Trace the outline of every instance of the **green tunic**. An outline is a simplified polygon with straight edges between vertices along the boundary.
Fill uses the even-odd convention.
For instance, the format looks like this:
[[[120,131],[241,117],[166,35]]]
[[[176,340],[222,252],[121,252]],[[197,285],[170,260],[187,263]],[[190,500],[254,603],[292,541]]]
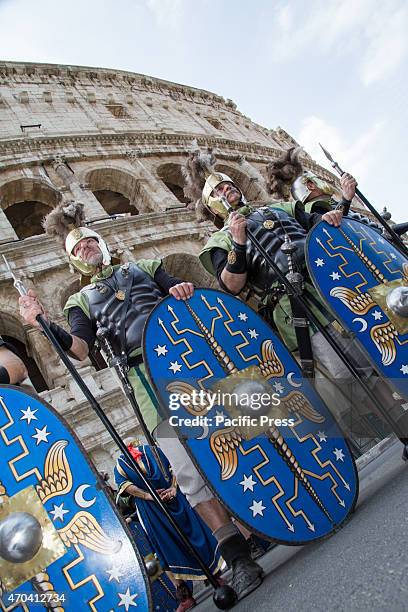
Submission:
[[[280,299],[273,312],[273,316],[274,322],[284,342],[290,351],[295,351],[297,348],[297,342],[295,330],[291,322],[292,313],[288,295],[284,294]],[[220,248],[228,252],[232,250],[233,246],[232,237],[229,231],[227,221],[223,228],[212,235],[199,255],[200,260],[202,264],[208,272],[215,276],[216,272],[211,260],[211,250],[215,248]],[[315,288],[312,283],[305,266],[303,272],[305,283],[304,295],[308,302],[310,308],[322,324],[327,325],[330,321],[329,316]],[[276,202],[269,204],[270,208],[282,210],[295,218],[296,201],[288,202]],[[266,295],[259,304],[269,306],[272,300],[271,295]],[[250,206],[245,206],[237,211],[246,216],[252,211]],[[271,288],[279,286],[278,280]]]
[[[153,391],[148,382],[144,362],[136,367],[131,368],[128,374],[129,381],[132,387],[144,421],[148,430],[152,432],[163,419],[158,410],[158,404]],[[79,307],[89,319],[91,324],[89,304],[85,292],[79,291],[68,298],[63,310],[65,316],[68,319],[69,310],[74,307]],[[136,262],[137,266],[153,278],[155,273],[161,264],[161,260],[148,260],[144,259]],[[99,274],[93,276],[90,280],[90,284],[94,283],[111,276],[113,271],[120,267],[120,264],[115,266],[108,266],[102,270]],[[141,355],[142,351],[141,346],[131,353],[131,357]]]

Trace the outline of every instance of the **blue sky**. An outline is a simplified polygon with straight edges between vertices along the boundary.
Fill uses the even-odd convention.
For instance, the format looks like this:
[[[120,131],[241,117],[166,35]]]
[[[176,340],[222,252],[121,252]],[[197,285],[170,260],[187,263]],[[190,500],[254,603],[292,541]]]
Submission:
[[[136,0],[71,0],[67,3],[50,0],[0,0],[0,59],[84,65],[131,70],[213,91],[235,101],[242,112],[258,123],[273,128],[279,125],[291,133],[319,163],[325,163],[316,143],[320,141],[333,153],[343,167],[355,175],[362,190],[380,210],[385,203],[398,221],[408,220],[405,181],[408,173],[406,143],[408,132],[407,76],[408,56],[408,4],[406,0]]]

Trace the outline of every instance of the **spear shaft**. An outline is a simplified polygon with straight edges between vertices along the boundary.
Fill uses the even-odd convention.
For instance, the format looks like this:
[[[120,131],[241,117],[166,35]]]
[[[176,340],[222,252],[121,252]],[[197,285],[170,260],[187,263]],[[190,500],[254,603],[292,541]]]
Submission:
[[[400,237],[380,214],[359,189],[357,187],[355,191],[357,196],[375,217],[389,235],[396,247],[400,250],[403,255],[408,258],[408,249]],[[324,154],[338,174],[341,176],[346,173],[333,158],[331,154],[319,143],[320,146]]]

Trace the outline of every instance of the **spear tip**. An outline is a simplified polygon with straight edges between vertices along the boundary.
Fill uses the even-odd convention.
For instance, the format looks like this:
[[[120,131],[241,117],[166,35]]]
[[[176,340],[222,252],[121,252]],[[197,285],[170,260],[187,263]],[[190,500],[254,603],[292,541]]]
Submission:
[[[321,148],[324,154],[328,160],[332,163],[334,163],[334,161],[330,153],[323,147],[321,143],[319,143],[319,145]]]

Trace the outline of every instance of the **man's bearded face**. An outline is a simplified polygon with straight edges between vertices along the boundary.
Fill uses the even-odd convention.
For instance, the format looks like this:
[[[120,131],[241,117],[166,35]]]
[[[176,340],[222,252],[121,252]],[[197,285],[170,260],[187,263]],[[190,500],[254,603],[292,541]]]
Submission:
[[[85,263],[98,266],[102,264],[103,260],[103,255],[99,247],[98,241],[94,238],[84,238],[77,243],[73,250],[73,255],[79,258]]]
[[[234,184],[230,182],[221,182],[213,191],[214,197],[219,197],[224,196],[227,200],[230,205],[234,208],[239,204],[241,198],[241,194]]]

